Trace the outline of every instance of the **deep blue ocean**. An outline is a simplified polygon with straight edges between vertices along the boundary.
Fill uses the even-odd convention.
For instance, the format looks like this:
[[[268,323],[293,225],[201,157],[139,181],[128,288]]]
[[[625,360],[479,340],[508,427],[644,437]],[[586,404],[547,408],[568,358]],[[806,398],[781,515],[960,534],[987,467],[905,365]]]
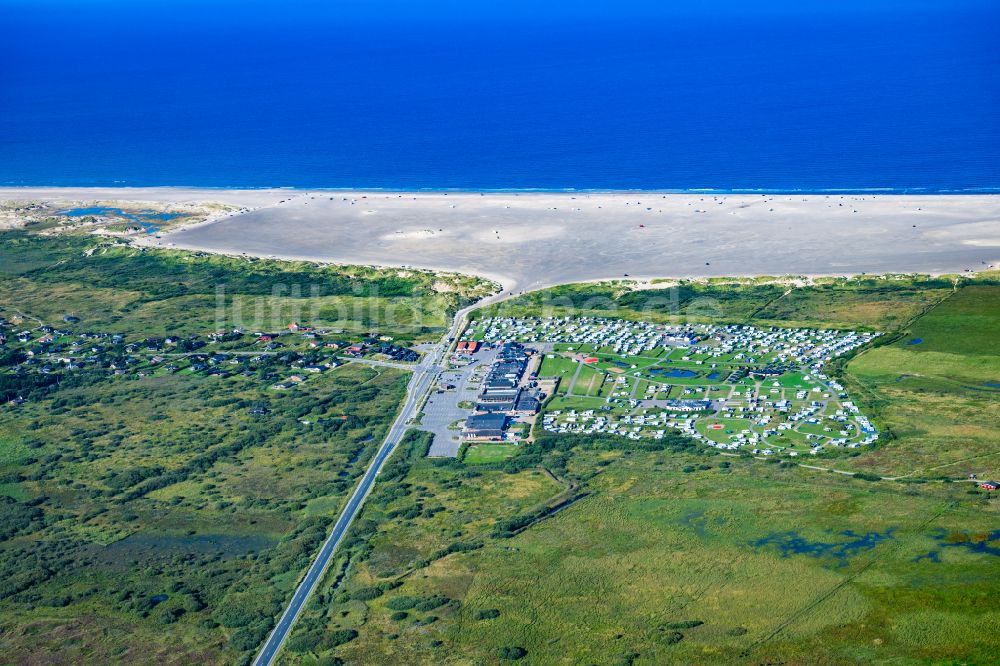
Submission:
[[[462,189],[745,189],[808,190],[884,188],[915,191],[1000,191],[1000,3],[967,1],[825,2],[717,3],[583,5],[558,2],[541,13],[525,2],[485,3],[481,12],[457,2],[238,3],[0,0],[0,185],[191,185],[217,187],[457,188]]]

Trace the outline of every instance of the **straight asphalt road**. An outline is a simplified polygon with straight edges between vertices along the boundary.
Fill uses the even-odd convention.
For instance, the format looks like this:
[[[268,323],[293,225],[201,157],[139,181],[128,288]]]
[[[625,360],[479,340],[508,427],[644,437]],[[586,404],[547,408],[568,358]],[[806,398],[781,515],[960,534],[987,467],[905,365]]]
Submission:
[[[384,464],[401,440],[411,419],[416,416],[418,408],[431,389],[437,376],[444,367],[446,357],[454,340],[463,329],[468,313],[474,309],[510,296],[499,293],[457,312],[450,329],[440,343],[426,353],[420,363],[413,367],[414,373],[408,385],[407,399],[382,444],[336,522],[332,531],[296,589],[288,605],[254,661],[254,666],[271,666],[309,598],[321,580],[346,532],[362,506]]]

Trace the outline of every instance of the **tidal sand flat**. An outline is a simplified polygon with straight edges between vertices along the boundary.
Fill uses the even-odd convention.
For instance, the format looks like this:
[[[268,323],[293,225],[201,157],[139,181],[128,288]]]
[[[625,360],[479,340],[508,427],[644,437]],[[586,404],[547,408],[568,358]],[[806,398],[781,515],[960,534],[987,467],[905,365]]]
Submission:
[[[310,192],[297,194],[283,203],[164,236],[157,243],[210,251],[364,264],[399,265],[472,273],[499,279],[509,291],[577,281],[630,277],[798,274],[850,274],[864,272],[957,272],[982,269],[1000,260],[1000,196],[803,195],[709,195],[630,193],[599,194]]]
[[[692,277],[799,274],[804,275],[897,272],[948,273],[981,270],[1000,263],[1000,195],[891,195],[823,194],[797,195],[613,193],[421,193],[276,190],[110,189],[53,190],[0,190],[0,198],[138,199],[163,201],[212,200],[248,207],[249,211],[139,241],[147,244],[224,253],[354,264],[415,267],[476,274],[500,281],[507,290],[526,290],[563,283],[614,278]]]

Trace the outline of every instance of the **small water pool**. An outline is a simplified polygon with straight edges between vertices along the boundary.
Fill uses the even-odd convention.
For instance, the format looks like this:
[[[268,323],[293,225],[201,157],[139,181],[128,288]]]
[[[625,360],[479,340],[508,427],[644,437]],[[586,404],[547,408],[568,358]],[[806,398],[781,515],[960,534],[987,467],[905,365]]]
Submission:
[[[138,224],[146,231],[150,233],[157,233],[161,229],[153,222],[162,222],[184,217],[181,213],[158,212],[150,210],[141,210],[130,212],[114,207],[79,207],[60,211],[61,215],[69,217],[100,216],[115,216],[130,220]]]
[[[667,369],[658,368],[650,370],[651,373],[670,378],[693,378],[698,376],[698,373],[691,370],[683,369]]]

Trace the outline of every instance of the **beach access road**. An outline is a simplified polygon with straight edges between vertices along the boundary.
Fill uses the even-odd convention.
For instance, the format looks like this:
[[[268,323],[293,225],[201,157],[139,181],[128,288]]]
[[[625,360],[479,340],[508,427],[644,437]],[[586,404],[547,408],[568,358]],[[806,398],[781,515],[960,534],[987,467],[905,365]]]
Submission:
[[[408,385],[407,398],[385,439],[337,520],[333,529],[295,591],[290,602],[253,663],[257,666],[270,666],[290,633],[296,620],[326,571],[339,544],[362,507],[364,501],[371,490],[378,474],[401,440],[438,371],[437,363],[421,363],[416,369]]]
[[[418,364],[404,367],[414,371],[408,385],[406,399],[387,435],[339,516],[330,534],[323,544],[305,575],[296,588],[289,603],[255,659],[254,666],[270,666],[290,634],[299,615],[324,575],[339,545],[353,521],[357,517],[383,466],[395,450],[444,367],[448,353],[455,339],[464,328],[467,316],[473,309],[501,299],[501,295],[495,295],[457,312],[450,329],[439,343],[429,348]]]

